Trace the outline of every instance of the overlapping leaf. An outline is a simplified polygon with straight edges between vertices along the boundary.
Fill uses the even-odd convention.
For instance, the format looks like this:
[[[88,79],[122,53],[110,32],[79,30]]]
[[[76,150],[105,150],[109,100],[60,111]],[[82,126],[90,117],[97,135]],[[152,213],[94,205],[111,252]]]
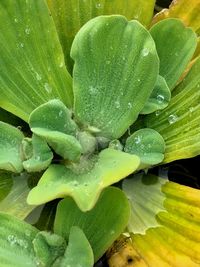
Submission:
[[[166,145],[165,156],[164,162],[170,162],[179,159],[193,157],[199,154],[200,148],[200,144],[199,142],[200,138],[199,134],[200,130],[200,108],[199,104],[200,92],[200,59],[198,59],[192,67],[190,71],[186,77],[176,88],[173,92],[171,101],[168,107],[164,110],[154,114],[150,115],[142,119],[146,127],[150,127],[154,129],[160,133],[163,137],[165,141]]]
[[[70,112],[64,104],[59,100],[54,99],[40,106],[34,110],[31,114],[29,118],[29,124],[32,132],[39,136],[40,136],[46,140],[50,146],[54,149],[56,153],[62,156],[63,158],[71,160],[76,160],[80,157],[82,148],[78,141],[75,137],[77,129],[75,122],[71,118]]]
[[[69,197],[61,201],[58,206],[56,216],[54,227],[54,232],[65,237],[68,237],[72,226],[79,226],[84,232],[92,247],[94,254],[95,261],[103,255],[103,254],[117,237],[119,236],[126,226],[128,221],[130,209],[128,202],[123,192],[118,189],[113,187],[109,187],[103,191],[96,205],[91,211],[85,212],[80,211],[74,201]]]
[[[23,169],[22,161],[22,157],[20,149],[21,149],[21,144],[24,137],[22,132],[18,129],[6,123],[0,122],[0,169],[4,170],[18,173],[22,171]]]
[[[2,172],[1,174],[0,172],[0,212],[3,212],[17,217],[22,220],[26,218],[26,216],[36,207],[33,205],[28,205],[26,201],[33,180],[38,178],[38,174],[33,174],[35,175],[24,173],[19,174],[21,175],[14,175],[10,173],[6,173]]]
[[[167,19],[159,22],[153,26],[150,30],[150,32],[155,42],[158,54],[160,61],[160,70],[159,72],[161,76],[165,78],[167,84],[170,90],[173,90],[179,78],[183,72],[190,60],[191,60],[196,48],[197,43],[197,39],[196,35],[191,28],[186,28],[180,20],[176,19]]]
[[[101,16],[90,21],[79,31],[75,38],[72,46],[71,55],[75,62],[73,74],[74,80],[74,95],[75,99],[74,106],[76,118],[85,125],[89,125],[101,129],[99,135],[113,139],[121,136],[136,119],[150,95],[152,91],[158,75],[158,58],[153,39],[145,28],[136,21],[127,21],[123,16]]]
[[[1,97],[0,102],[0,106],[27,121],[29,115],[33,109],[52,98],[59,98],[70,108],[73,102],[71,82],[71,78],[64,65],[64,58],[53,21],[49,14],[45,1],[39,1],[29,0],[27,1],[21,0],[13,2],[12,0],[2,0],[0,4],[0,24],[2,25],[0,35],[0,52],[1,56],[0,73],[0,91]]]
[[[127,138],[125,146],[125,152],[136,155],[140,158],[141,162],[139,169],[147,168],[148,167],[159,163],[163,161],[165,149],[165,143],[161,135],[153,129],[145,128],[146,129],[141,129],[135,132],[130,136]]]
[[[50,9],[57,28],[57,29],[62,46],[65,56],[65,61],[69,71],[72,72],[73,62],[70,56],[70,51],[72,42],[75,36],[78,31],[86,22],[95,17],[101,15],[106,15],[119,14],[123,15],[129,19],[135,19],[139,20],[142,24],[147,25],[149,24],[153,14],[155,0],[142,1],[132,0],[128,0],[123,2],[120,0],[84,0],[86,1],[78,0],[56,0],[58,1],[51,0],[47,0]]]
[[[181,266],[188,266],[195,267],[199,266],[200,260],[200,234],[199,236],[200,230],[200,195],[200,191],[189,187],[177,184],[164,179],[149,175],[149,176],[130,179],[124,181],[123,188],[131,202],[132,214],[128,227],[131,233],[132,247],[136,251],[131,251],[129,257],[134,259],[134,253],[136,253],[135,260],[137,262],[137,266],[163,266],[167,267],[172,266],[176,267]],[[123,265],[116,265],[117,267]],[[139,225],[135,222],[138,221]]]
[[[140,161],[137,156],[108,148],[100,152],[100,153],[96,160],[94,157],[90,162],[86,162],[85,165],[72,168],[61,165],[51,165],[44,174],[35,188],[30,192],[27,200],[29,204],[41,204],[57,198],[68,196],[73,197],[80,209],[86,211],[93,208],[102,190],[106,187],[120,180],[133,172],[138,168]]]
[[[38,259],[36,257],[33,249],[32,242],[36,235],[38,230],[32,226],[20,220],[15,217],[1,213],[0,216],[0,256],[1,266],[6,267],[28,267],[26,266],[34,267],[39,265]]]

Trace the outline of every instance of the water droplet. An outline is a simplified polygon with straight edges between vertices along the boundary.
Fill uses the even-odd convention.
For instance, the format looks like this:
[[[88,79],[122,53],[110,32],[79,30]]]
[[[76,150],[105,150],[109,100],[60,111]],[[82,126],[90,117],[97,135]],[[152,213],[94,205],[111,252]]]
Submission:
[[[106,64],[110,64],[111,62],[112,61],[108,60],[107,59]]]
[[[118,110],[120,107],[120,102],[119,101],[115,101],[115,106]]]
[[[25,30],[25,32],[28,36],[30,33],[30,28],[27,27]]]
[[[40,156],[36,156],[35,159],[38,161],[40,161],[41,157]]]
[[[139,144],[141,141],[141,140],[140,136],[137,136],[134,138],[135,144]]]
[[[139,82],[142,80],[138,79],[136,80]]]
[[[23,48],[24,47],[24,43],[20,43],[20,47]]]
[[[163,95],[158,94],[156,98],[157,98],[158,103],[163,103],[165,99]]]
[[[125,57],[122,58],[124,62],[126,59]]]
[[[36,78],[38,81],[42,79],[42,78],[36,71]]]
[[[190,107],[189,110],[191,113],[194,111],[194,107]]]
[[[160,110],[157,110],[155,113],[156,116],[159,116],[161,112]]]
[[[115,234],[115,232],[116,231],[112,230],[110,232],[111,235]]]
[[[51,86],[47,83],[45,83],[44,86],[45,90],[49,93],[53,92],[52,91],[52,90]]]
[[[60,69],[61,68],[64,66],[64,62],[62,60],[59,65]]]
[[[199,85],[198,83],[197,88],[200,88],[200,84]]]
[[[59,112],[59,117],[61,117],[63,113],[63,111],[61,109]]]
[[[128,108],[131,109],[132,107],[132,103],[129,102],[128,104]]]
[[[98,93],[98,91],[96,87],[90,86],[89,89],[89,93],[92,95],[96,95],[94,94]]]
[[[97,9],[101,8],[102,8],[102,7],[101,3],[96,3],[96,8],[99,8]]]
[[[170,124],[171,124],[175,123],[178,119],[178,116],[174,114],[170,114],[172,115],[169,115],[168,120]]]
[[[13,235],[8,235],[7,239],[8,241],[11,245],[15,245],[17,241],[16,237]]]
[[[18,23],[18,19],[16,17],[14,20],[15,23]]]
[[[31,236],[31,232],[29,230],[25,230],[25,234],[28,238],[29,237]]]
[[[149,49],[148,48],[144,48],[142,51],[142,56],[146,57],[149,53]]]
[[[114,47],[110,46],[110,49],[113,50],[113,48]]]

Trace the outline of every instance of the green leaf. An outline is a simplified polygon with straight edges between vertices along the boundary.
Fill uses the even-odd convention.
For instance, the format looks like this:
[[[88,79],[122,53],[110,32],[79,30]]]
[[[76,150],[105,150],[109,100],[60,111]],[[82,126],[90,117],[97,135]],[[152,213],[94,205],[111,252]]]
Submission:
[[[154,114],[149,115],[142,119],[145,126],[153,128],[161,134],[165,141],[166,147],[165,153],[165,157],[163,163],[171,162],[175,160],[193,157],[199,155],[200,147],[200,107],[199,100],[200,78],[200,57],[194,64],[188,74],[185,78],[175,89],[172,94],[172,98],[168,107],[164,110]]]
[[[38,230],[32,226],[12,216],[0,213],[0,259],[2,267],[26,267],[28,266],[33,267],[38,266],[38,261],[35,256],[32,244],[32,241],[37,234]]]
[[[119,188],[109,187],[103,191],[97,203],[93,209],[87,212],[83,212],[78,208],[73,200],[69,197],[61,201],[58,205],[54,227],[54,232],[67,238],[68,238],[70,232],[71,226],[77,226],[81,228],[85,234],[91,245],[93,250],[94,254],[95,261],[97,261],[126,227],[129,217],[130,208],[127,200],[124,194]]]
[[[165,145],[163,138],[159,133],[152,129],[148,128],[144,128],[137,131],[127,138],[125,146],[125,152],[136,155],[140,158],[141,162],[141,166],[139,167],[140,169],[146,167],[157,164],[163,161],[164,157]]]
[[[92,209],[98,199],[100,194],[103,189],[127,176],[139,168],[140,161],[137,156],[128,154],[123,152],[111,149],[106,149],[101,151],[97,159],[93,159],[86,164],[91,164],[88,169],[87,165],[74,167],[74,168],[61,165],[51,165],[41,178],[37,186],[31,190],[27,200],[29,204],[34,205],[34,204],[38,205],[60,197],[70,196],[73,197],[80,209],[84,211]]]
[[[140,113],[141,114],[148,114],[158,110],[161,110],[167,107],[170,101],[171,97],[171,93],[164,78],[163,77],[159,75],[156,82],[155,86],[149,98],[145,104],[145,105]]]
[[[32,150],[32,156],[25,161],[23,162],[23,166],[26,171],[29,172],[38,172],[46,169],[50,164],[53,158],[53,154],[47,144],[45,140],[41,138],[34,134],[33,135],[31,140]],[[23,141],[25,142],[24,145],[27,144],[29,148],[30,146],[30,140],[27,140],[26,137]],[[28,145],[27,143],[28,141]]]
[[[70,112],[64,104],[59,100],[52,100],[35,109],[31,114],[29,118],[29,124],[31,128],[32,132],[39,136],[44,138],[48,143],[55,151],[57,154],[61,155],[64,159],[76,160],[80,157],[82,148],[78,140],[72,135],[76,135],[77,127],[75,123],[71,118]]]
[[[20,219],[25,219],[26,217],[35,207],[34,205],[28,205],[26,201],[28,194],[30,190],[30,183],[33,178],[30,174],[24,173],[19,174],[21,175],[14,175],[10,173],[0,173],[0,212],[9,213],[7,214],[13,215],[19,218]],[[37,177],[36,173],[35,175],[34,173],[34,179]]]
[[[60,236],[46,232],[38,232],[36,236],[33,241],[34,252],[35,252],[37,258],[41,265],[38,266],[46,266],[46,267],[50,266],[54,263],[56,259],[63,256],[66,247],[66,243],[64,239]]]
[[[158,75],[158,58],[153,39],[145,28],[141,24],[136,21],[127,21],[123,16],[103,16],[93,19],[83,26],[76,36],[73,43],[71,51],[71,55],[75,62],[73,74],[74,78],[74,95],[75,99],[74,106],[76,118],[86,125],[92,126],[97,128],[101,131],[98,135],[113,139],[120,137],[137,118],[145,103],[149,97],[152,91]]]
[[[92,267],[94,263],[94,258],[92,249],[83,231],[78,227],[75,226],[71,228],[69,236],[69,241],[68,246],[64,255],[60,260],[53,265],[53,267],[67,267],[65,266],[72,267]]]
[[[161,21],[156,24],[151,28],[150,32],[155,42],[158,54],[160,61],[160,75],[165,78],[167,84],[170,90],[173,90],[177,82],[190,60],[191,60],[196,48],[197,43],[197,39],[196,35],[191,28],[186,28],[182,22],[178,19],[168,19]]]
[[[142,177],[133,177],[133,179],[125,180],[123,183],[123,188],[127,195],[131,203],[131,215],[128,228],[131,232],[132,245],[138,254],[137,258],[142,258],[148,266],[188,266],[195,267],[199,266],[200,260],[200,224],[200,191],[186,186],[180,185],[158,177],[150,175]]]
[[[120,14],[126,16],[128,20],[135,19],[139,20],[142,24],[147,25],[150,23],[153,13],[154,8],[155,0],[139,0],[127,0],[125,3],[120,0],[94,0],[92,1],[88,0],[84,1],[80,0],[75,1],[73,0],[47,0],[50,9],[54,20],[56,25],[59,36],[65,56],[65,61],[69,71],[72,72],[73,62],[70,56],[70,51],[72,42],[75,36],[78,31],[86,22],[95,17],[101,15],[105,15]]]
[[[18,129],[6,123],[0,122],[0,169],[4,170],[18,173],[22,171],[23,169],[21,154],[21,144],[24,137],[21,131]]]
[[[0,4],[0,24],[4,25],[1,30],[0,37],[0,52],[1,56],[0,73],[0,91],[1,97],[0,102],[0,106],[21,118],[27,121],[30,113],[38,106],[54,98],[60,98],[68,107],[72,107],[73,98],[72,93],[71,78],[64,65],[64,58],[53,21],[50,15],[47,7],[45,1],[27,0],[29,1],[19,0],[16,3],[11,0],[2,0]]]

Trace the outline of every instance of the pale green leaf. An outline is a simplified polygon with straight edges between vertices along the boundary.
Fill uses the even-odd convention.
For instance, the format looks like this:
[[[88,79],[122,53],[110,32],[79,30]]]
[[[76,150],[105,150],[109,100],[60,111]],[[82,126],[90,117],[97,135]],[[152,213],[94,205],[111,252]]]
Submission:
[[[71,78],[65,67],[64,58],[53,21],[44,0],[39,1],[31,0],[26,1],[22,0],[15,1],[9,0],[2,0],[0,3],[0,24],[2,25],[0,35],[0,52],[1,56],[0,73],[0,91],[1,97],[0,102],[0,106],[27,121],[29,115],[33,109],[53,98],[60,98],[68,107],[72,107],[73,98],[72,93]]]
[[[32,132],[39,136],[44,138],[50,146],[54,149],[57,154],[61,155],[64,159],[76,160],[80,157],[82,148],[78,140],[72,135],[76,135],[77,127],[75,123],[71,118],[70,112],[64,104],[59,100],[52,100],[35,109],[31,114],[29,118],[29,124]]]
[[[171,93],[166,83],[165,79],[161,76],[159,75],[156,82],[155,86],[149,98],[145,104],[145,105],[140,113],[141,114],[148,114],[154,112],[158,110],[161,110],[167,107],[170,101],[171,97]]]
[[[181,20],[177,19],[170,19],[170,18],[159,22],[153,26],[150,30],[150,32],[155,42],[158,54],[160,61],[160,75],[165,78],[167,84],[170,90],[173,90],[176,84],[187,65],[192,58],[196,48],[197,44],[197,37],[191,28],[185,27]]]
[[[138,168],[144,168],[153,165],[157,164],[163,161],[164,157],[165,147],[165,143],[162,136],[159,133],[152,129],[148,128],[144,128],[139,130],[135,132],[129,137],[127,138],[125,146],[125,152],[136,155],[140,158],[141,162],[141,166]]]
[[[83,212],[77,207],[75,202],[69,197],[61,201],[58,206],[56,216],[54,227],[54,232],[67,238],[68,238],[70,231],[72,226],[77,226],[81,228],[85,234],[91,245],[93,250],[94,254],[95,261],[100,258],[113,242],[121,233],[125,228],[127,224],[129,217],[130,208],[127,199],[124,194],[119,188],[109,187],[103,191],[96,205],[92,210],[87,212]]]
[[[38,266],[38,262],[33,249],[32,242],[38,231],[37,229],[30,225],[16,218],[16,217],[0,213],[0,263],[2,267],[26,267],[28,266],[33,267]]]
[[[80,209],[86,211],[93,208],[102,190],[106,187],[120,180],[133,172],[138,168],[140,161],[137,156],[112,149],[106,149],[101,151],[99,155],[95,161],[90,167],[84,165],[79,167],[79,166],[73,168],[69,166],[57,165],[51,165],[44,174],[36,187],[31,190],[27,200],[29,204],[34,204],[38,205],[60,197],[70,196],[73,197]]]
[[[32,182],[32,180],[36,179],[38,175],[34,174],[35,175],[31,175],[26,173],[21,173],[20,175],[16,175],[9,173],[0,173],[0,212],[9,213],[7,214],[13,215],[23,220],[35,207],[34,205],[28,205],[26,201],[28,194],[31,191],[30,186]]]
[[[84,233],[79,227],[73,226],[70,231],[69,238],[69,242],[65,253],[63,257],[54,264],[53,267],[67,267],[65,266],[74,267],[93,267],[94,262],[94,258],[92,249]]]
[[[22,132],[18,129],[6,123],[0,122],[0,169],[4,170],[18,173],[22,171],[23,169],[21,153],[20,148],[21,150],[21,144],[24,137]]]
[[[146,116],[143,120],[143,124],[147,127],[151,127],[160,133],[163,137],[165,141],[166,146],[164,163],[173,161],[179,159],[194,157],[194,156],[199,155],[200,147],[200,106],[199,102],[200,80],[200,58],[194,64],[186,77],[175,89],[172,94],[172,98],[168,107],[164,110],[154,114]]]
[[[154,8],[155,0],[127,0],[123,1],[119,0],[75,0],[46,0],[52,13],[53,18],[55,22],[59,36],[65,56],[65,61],[68,68],[70,72],[72,71],[73,63],[72,59],[70,57],[70,51],[72,42],[75,36],[78,31],[86,22],[95,17],[101,15],[107,15],[118,14],[123,15],[129,19],[137,19],[143,24],[147,26],[150,22],[152,17]]]
[[[101,132],[97,134],[112,139],[120,137],[137,118],[145,103],[149,97],[152,91],[158,75],[158,58],[153,39],[145,28],[141,24],[136,21],[127,21],[123,16],[103,16],[93,19],[83,26],[76,36],[72,46],[71,55],[75,62],[73,74],[74,78],[74,95],[75,99],[74,106],[76,118],[84,124],[98,128]]]
[[[158,177],[150,175],[145,176],[147,177],[132,177],[132,179],[126,180],[123,183],[123,188],[127,195],[131,203],[131,215],[128,228],[131,232],[132,246],[137,252],[137,259],[143,258],[147,266],[162,266],[168,267],[173,266],[175,267],[182,266],[198,267],[200,262],[200,191],[186,186],[180,185]],[[138,266],[146,266],[141,264],[139,261]]]
[[[26,160],[27,161],[23,161],[23,165],[24,169],[28,172],[38,172],[46,169],[50,164],[53,158],[53,154],[47,144],[45,140],[34,134],[33,135],[31,141],[32,149],[32,153],[31,157]],[[26,145],[26,137],[24,140],[24,141]],[[30,144],[28,140],[28,145],[30,148]]]

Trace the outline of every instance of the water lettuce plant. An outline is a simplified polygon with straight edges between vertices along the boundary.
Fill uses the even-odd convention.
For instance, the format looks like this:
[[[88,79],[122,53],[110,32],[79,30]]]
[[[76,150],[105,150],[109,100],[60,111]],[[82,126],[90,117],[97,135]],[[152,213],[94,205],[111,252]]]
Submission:
[[[125,244],[120,249],[126,252],[121,254],[119,248],[110,250],[107,254],[110,266],[123,266],[134,261],[144,266],[178,266],[183,262],[188,266],[198,266],[200,259],[198,255],[199,247],[200,220],[199,191],[173,183],[159,177],[142,175],[154,166],[198,155],[200,146],[199,137],[199,98],[200,76],[199,41],[200,17],[193,21],[194,9],[200,6],[199,1],[191,1],[191,10],[188,14],[188,21],[179,11],[180,6],[185,8],[186,1],[178,1],[169,10],[157,15],[151,23],[155,1],[149,1],[138,5],[137,1],[127,1],[127,5],[118,0],[107,1],[38,0],[1,0],[0,5],[0,21],[3,26],[0,35],[0,52],[1,56],[0,73],[0,212],[0,257],[2,266],[47,266],[89,267],[95,264],[119,236],[117,242]],[[43,218],[44,223],[35,227],[23,221],[38,206],[51,202],[58,203],[57,207]],[[173,249],[161,239],[165,235],[171,243],[177,240],[182,242],[183,246]],[[159,259],[150,256],[161,243],[163,247],[163,253]],[[187,252],[187,244],[194,244],[194,253]],[[126,243],[127,237],[120,236],[124,231],[129,232],[128,243]],[[168,250],[169,259],[161,261]],[[153,240],[153,247],[148,245],[149,240]],[[190,230],[195,228],[196,234],[192,235]],[[177,265],[173,262],[172,257],[177,259]],[[184,237],[179,236],[182,230]]]

